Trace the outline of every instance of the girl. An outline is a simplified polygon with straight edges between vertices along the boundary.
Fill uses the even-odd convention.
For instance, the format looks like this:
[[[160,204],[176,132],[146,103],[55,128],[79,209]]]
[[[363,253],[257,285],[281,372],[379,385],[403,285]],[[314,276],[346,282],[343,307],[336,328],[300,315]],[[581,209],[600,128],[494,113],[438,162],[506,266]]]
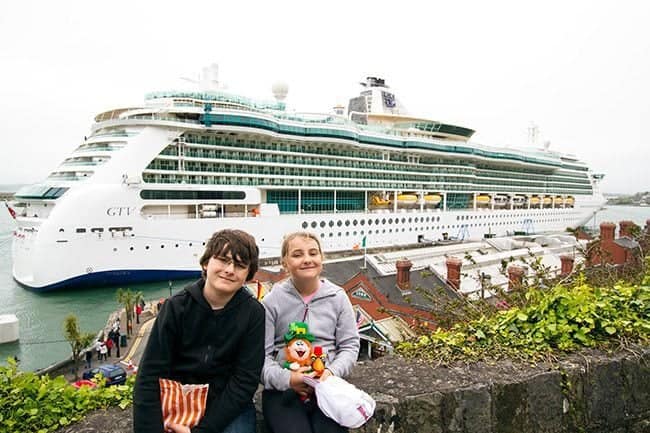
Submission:
[[[359,337],[352,306],[344,289],[326,280],[321,278],[323,255],[319,240],[315,235],[305,232],[296,232],[286,236],[281,247],[282,265],[289,275],[288,279],[274,286],[272,291],[262,300],[266,311],[265,356],[262,379],[265,389],[263,393],[263,411],[265,420],[272,433],[314,433],[347,432],[346,428],[340,426],[323,414],[318,408],[313,398],[307,398],[314,390],[303,383],[302,377],[309,368],[305,366],[296,372],[282,367],[285,360],[284,337],[291,322],[305,322],[315,339],[313,345],[322,346],[327,356],[326,369],[321,376],[321,382],[334,375],[343,377],[349,374],[357,359],[359,348]]]

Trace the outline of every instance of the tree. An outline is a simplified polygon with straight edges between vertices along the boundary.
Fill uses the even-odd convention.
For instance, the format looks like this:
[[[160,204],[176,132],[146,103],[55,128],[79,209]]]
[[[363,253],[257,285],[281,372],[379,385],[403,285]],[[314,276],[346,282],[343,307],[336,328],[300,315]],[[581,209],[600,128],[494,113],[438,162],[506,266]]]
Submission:
[[[127,335],[130,336],[132,332],[133,323],[134,307],[139,300],[143,297],[142,292],[135,292],[130,289],[126,289],[119,288],[116,295],[118,303],[122,305],[125,309]]]
[[[78,371],[78,365],[81,353],[84,348],[88,348],[90,350],[88,347],[94,339],[94,335],[91,333],[83,332],[80,330],[77,317],[73,314],[70,314],[65,317],[63,326],[64,336],[71,346],[75,375],[75,380],[79,380]]]
[[[144,296],[142,291],[136,291],[134,295],[134,306],[144,306],[145,301],[144,300]],[[136,314],[136,320],[138,324],[139,322],[139,314]]]

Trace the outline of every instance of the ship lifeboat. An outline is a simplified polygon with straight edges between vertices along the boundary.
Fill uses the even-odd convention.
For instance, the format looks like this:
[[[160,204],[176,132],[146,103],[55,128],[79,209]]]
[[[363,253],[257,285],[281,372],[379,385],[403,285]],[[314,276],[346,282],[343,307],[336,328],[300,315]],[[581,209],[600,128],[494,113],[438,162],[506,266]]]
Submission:
[[[519,195],[516,195],[512,198],[513,204],[516,207],[520,207],[526,204],[527,200],[527,197]]]
[[[403,205],[412,205],[416,204],[418,200],[417,195],[413,194],[401,194],[397,195],[397,200],[398,204]]]
[[[558,205],[562,205],[564,202],[564,198],[561,196],[556,196],[554,200],[554,204]]]
[[[552,202],[552,198],[549,196],[545,196],[543,199],[543,203],[546,207],[546,205],[550,205]]]
[[[376,194],[371,196],[370,201],[370,205],[376,207],[387,207],[390,203],[390,201],[378,194]]]
[[[575,200],[573,196],[568,196],[565,200],[565,205],[568,206],[573,207]]]
[[[424,196],[424,200],[426,205],[435,205],[439,204],[442,200],[441,196],[437,194],[428,194]]]
[[[540,204],[540,198],[537,196],[532,196],[530,199],[530,204],[531,206],[535,206]]]
[[[497,207],[503,207],[508,205],[510,200],[508,195],[496,195],[494,198],[494,206]]]
[[[479,205],[486,205],[490,203],[491,202],[491,198],[489,195],[485,194],[481,194],[476,197],[476,203]]]

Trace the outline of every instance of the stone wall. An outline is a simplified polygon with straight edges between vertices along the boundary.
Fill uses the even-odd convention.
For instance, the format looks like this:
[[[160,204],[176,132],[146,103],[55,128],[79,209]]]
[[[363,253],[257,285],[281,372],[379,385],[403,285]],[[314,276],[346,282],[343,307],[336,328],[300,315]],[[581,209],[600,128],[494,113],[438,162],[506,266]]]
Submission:
[[[393,356],[361,364],[356,367],[350,381],[370,393],[378,403],[375,415],[365,426],[355,431],[366,433],[479,433],[483,432],[542,433],[548,432],[623,433],[650,432],[650,349],[644,349],[613,354],[594,352],[571,356],[554,364],[520,365],[505,360],[494,364],[481,363],[448,367],[436,367],[423,362],[409,361]],[[85,421],[60,431],[68,433],[121,432],[130,431],[130,410],[113,409],[93,413]]]

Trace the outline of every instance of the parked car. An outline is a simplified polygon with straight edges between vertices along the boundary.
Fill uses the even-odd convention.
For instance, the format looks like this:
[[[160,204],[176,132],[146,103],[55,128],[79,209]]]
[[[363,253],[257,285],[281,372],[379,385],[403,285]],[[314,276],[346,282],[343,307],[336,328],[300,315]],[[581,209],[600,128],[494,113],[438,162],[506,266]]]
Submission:
[[[108,364],[104,364],[97,367],[84,372],[82,378],[89,380],[95,377],[95,375],[100,374],[106,379],[106,385],[118,385],[126,383],[127,374],[123,367],[118,365]]]

